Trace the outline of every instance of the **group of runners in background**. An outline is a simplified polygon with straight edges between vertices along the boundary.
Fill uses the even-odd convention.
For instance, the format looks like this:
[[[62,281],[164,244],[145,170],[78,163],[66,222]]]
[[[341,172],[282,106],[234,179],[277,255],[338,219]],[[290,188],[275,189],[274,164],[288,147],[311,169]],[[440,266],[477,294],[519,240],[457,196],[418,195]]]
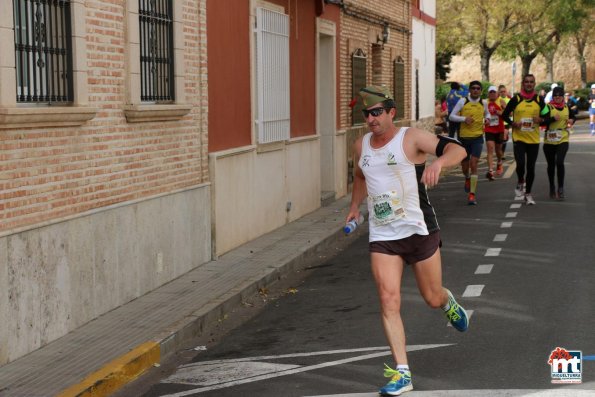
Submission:
[[[536,162],[539,153],[540,139],[543,133],[543,151],[547,161],[547,173],[549,181],[549,194],[552,199],[561,200],[565,199],[564,186],[565,167],[564,162],[569,145],[569,136],[576,118],[577,108],[576,100],[556,84],[552,84],[550,91],[543,95],[535,91],[536,82],[534,75],[528,74],[523,77],[520,91],[510,97],[504,85],[488,87],[487,99],[482,99],[482,93],[485,88],[480,81],[471,81],[467,87],[456,82],[451,83],[451,89],[444,101],[436,101],[436,124],[445,135],[447,130],[449,137],[458,139],[466,149],[467,156],[461,163],[462,171],[465,176],[464,186],[468,205],[477,205],[478,165],[485,141],[488,169],[485,176],[490,182],[503,173],[503,161],[507,140],[512,136],[514,157],[516,164],[517,183],[514,195],[522,197],[527,205],[536,205],[532,193]],[[589,98],[589,106],[591,117],[591,135],[595,135],[595,83]]]

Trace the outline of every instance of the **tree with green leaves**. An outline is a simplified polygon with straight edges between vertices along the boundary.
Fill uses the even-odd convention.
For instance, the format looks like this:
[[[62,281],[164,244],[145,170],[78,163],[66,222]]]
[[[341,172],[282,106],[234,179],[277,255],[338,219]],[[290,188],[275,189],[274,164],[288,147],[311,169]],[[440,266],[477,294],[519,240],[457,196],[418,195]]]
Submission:
[[[526,2],[515,0],[501,0],[492,2],[483,0],[437,0],[437,53],[460,53],[463,48],[470,47],[475,49],[480,56],[482,80],[489,81],[489,69],[490,59],[494,56],[507,60],[514,60],[517,56],[521,58],[523,75],[529,73],[532,62],[540,53],[546,59],[549,79],[553,81],[553,62],[556,51],[562,39],[572,35],[577,40],[577,49],[585,68],[586,81],[586,60],[584,56],[588,41],[592,35],[595,0],[534,0]]]
[[[521,58],[523,75],[529,73],[532,62],[539,54],[543,55],[549,65],[547,68],[549,81],[554,81],[553,70],[553,59],[562,37],[571,34],[579,29],[585,18],[585,10],[579,6],[580,0],[534,0],[530,2],[519,3],[515,13],[517,23],[512,39],[500,46],[498,50],[498,55],[505,59],[513,59],[517,56]]]
[[[576,47],[577,55],[577,60],[579,61],[580,65],[581,84],[584,89],[587,85],[587,65],[586,50],[588,46],[595,43],[595,37],[593,33],[595,30],[595,0],[581,0],[579,6],[585,10],[585,16],[579,29],[572,33],[571,37]]]
[[[518,1],[508,0],[491,1],[477,0],[452,0],[448,1],[440,0],[437,4],[437,52],[452,52],[459,53],[461,49],[470,46],[476,49],[480,55],[481,71],[482,80],[489,81],[489,70],[490,60],[499,46],[508,41],[512,31],[516,28],[517,22],[514,17],[515,5]]]

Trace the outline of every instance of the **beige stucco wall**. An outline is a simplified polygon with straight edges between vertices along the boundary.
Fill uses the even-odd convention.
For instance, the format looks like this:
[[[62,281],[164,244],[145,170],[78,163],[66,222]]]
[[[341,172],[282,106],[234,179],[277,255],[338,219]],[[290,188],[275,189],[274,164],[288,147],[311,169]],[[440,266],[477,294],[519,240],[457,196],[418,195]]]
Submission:
[[[318,135],[260,147],[252,146],[226,151],[211,153],[209,166],[213,183],[213,192],[212,196],[213,214],[214,257],[220,255],[246,242],[296,219],[320,207],[320,144]],[[286,203],[291,203],[288,212]]]

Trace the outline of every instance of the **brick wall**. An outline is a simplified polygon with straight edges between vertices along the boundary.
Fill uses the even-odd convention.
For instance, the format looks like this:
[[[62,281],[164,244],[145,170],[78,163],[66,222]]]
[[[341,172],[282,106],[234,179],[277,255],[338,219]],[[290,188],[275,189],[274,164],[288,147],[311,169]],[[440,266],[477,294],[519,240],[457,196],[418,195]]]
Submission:
[[[96,118],[79,127],[0,129],[0,233],[5,234],[119,203],[146,198],[191,187],[208,181],[207,120],[202,113],[207,110],[206,63],[206,0],[185,0],[183,20],[186,101],[192,106],[192,111],[179,121],[127,123],[123,110],[126,99],[126,0],[86,1],[88,89],[88,104],[99,109]]]
[[[411,83],[410,78],[411,68],[410,35],[406,32],[411,32],[411,10],[409,1],[401,0],[385,0],[381,1],[359,0],[359,1],[345,1],[345,9],[341,14],[340,61],[340,102],[339,107],[340,129],[352,129],[350,102],[352,98],[352,75],[351,56],[356,49],[360,48],[367,54],[367,84],[379,83],[387,85],[393,91],[393,62],[398,55],[405,60],[405,76],[406,81],[405,108],[406,120],[410,116]],[[376,44],[376,37],[382,33],[382,24],[385,20],[391,25],[389,41],[383,46]]]

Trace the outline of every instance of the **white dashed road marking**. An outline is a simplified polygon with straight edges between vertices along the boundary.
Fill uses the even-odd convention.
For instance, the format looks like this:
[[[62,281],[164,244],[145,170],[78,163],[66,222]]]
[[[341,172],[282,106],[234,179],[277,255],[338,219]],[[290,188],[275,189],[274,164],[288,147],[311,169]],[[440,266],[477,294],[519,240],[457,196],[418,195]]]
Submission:
[[[501,228],[511,228],[513,223],[514,222],[502,222],[501,224]]]
[[[495,242],[502,242],[506,241],[507,237],[507,234],[496,234],[493,240]]]
[[[482,291],[485,286],[486,285],[468,285],[465,290],[462,296],[465,297],[477,297],[481,296]]]
[[[475,274],[490,274],[492,270],[494,265],[492,264],[482,264],[478,266],[475,272]]]
[[[501,252],[501,248],[488,248],[484,256],[499,256]]]
[[[507,218],[516,218],[516,217],[518,213],[519,212],[507,212],[505,216]]]
[[[511,204],[510,209],[517,209],[521,208],[522,204],[518,203],[513,203],[515,204]]]

